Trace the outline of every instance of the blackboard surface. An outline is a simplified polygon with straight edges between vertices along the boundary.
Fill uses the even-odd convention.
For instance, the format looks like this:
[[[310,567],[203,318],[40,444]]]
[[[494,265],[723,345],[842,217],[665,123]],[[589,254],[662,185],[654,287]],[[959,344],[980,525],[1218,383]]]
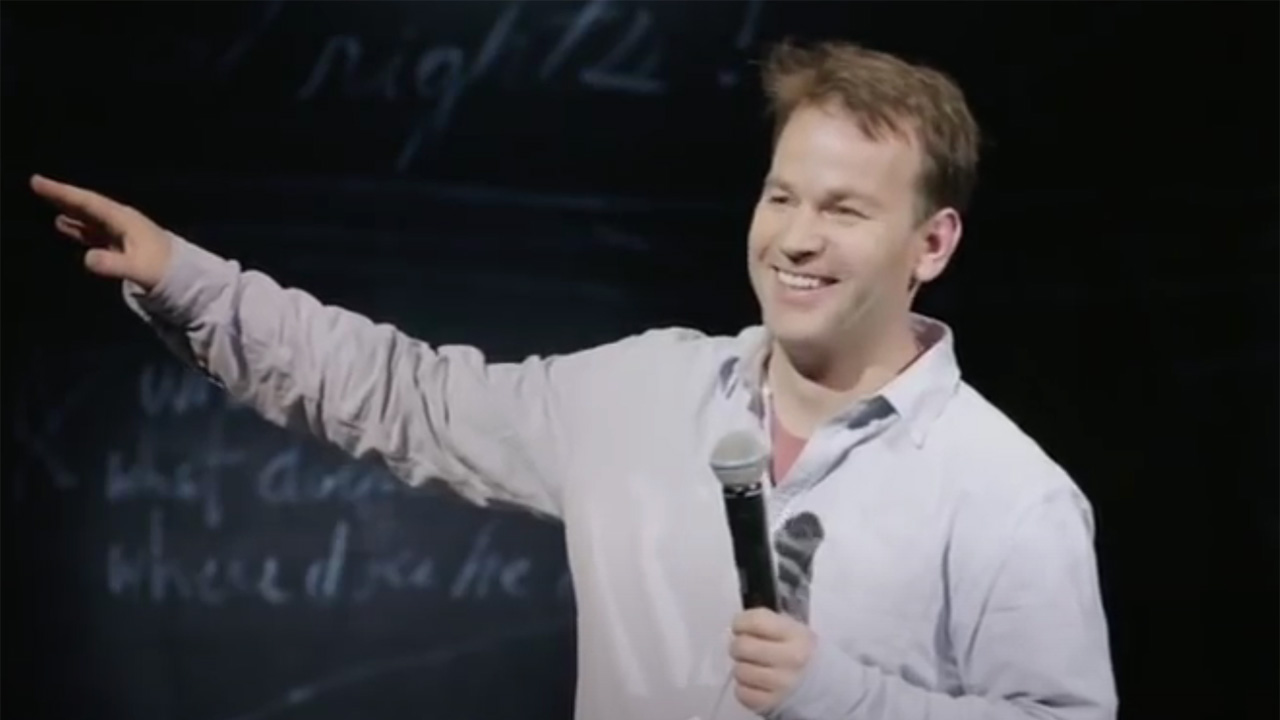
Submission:
[[[510,509],[478,510],[434,488],[406,489],[380,467],[264,424],[178,364],[122,306],[117,287],[87,279],[22,185],[31,171],[93,186],[137,206],[206,247],[436,343],[473,342],[497,360],[580,348],[663,323],[729,332],[754,319],[741,253],[749,209],[767,160],[768,128],[753,64],[765,46],[785,36],[849,38],[940,65],[963,83],[988,134],[983,180],[959,262],[924,302],[956,327],[967,375],[1057,455],[1094,499],[1125,717],[1263,717],[1276,698],[1247,700],[1235,688],[1275,681],[1275,656],[1209,672],[1193,697],[1170,693],[1171,660],[1224,654],[1226,638],[1276,636],[1274,437],[1276,171],[1275,4],[1074,4],[658,2],[5,3],[0,14],[5,266],[3,514],[5,716],[206,720],[381,718],[570,718],[574,675],[574,609],[559,525]],[[1235,576],[1213,559],[1228,553],[1248,563],[1265,551],[1261,572]],[[1227,88],[1225,76],[1256,89],[1244,95]]]

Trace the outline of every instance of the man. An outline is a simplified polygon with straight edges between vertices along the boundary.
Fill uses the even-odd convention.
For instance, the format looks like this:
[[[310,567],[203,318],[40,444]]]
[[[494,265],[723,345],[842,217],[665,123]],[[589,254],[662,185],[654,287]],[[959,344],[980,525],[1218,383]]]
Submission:
[[[582,352],[496,365],[472,347],[435,347],[276,283],[163,230],[137,211],[85,190],[35,177],[34,190],[63,209],[56,227],[91,246],[84,259],[92,273],[125,281],[126,300],[182,356],[273,423],[306,430],[356,456],[376,456],[408,484],[439,480],[478,504],[500,499],[563,519],[580,620],[577,716],[613,720],[722,720],[756,715],[787,720],[1108,719],[1117,712],[1106,625],[1097,581],[1090,506],[1071,479],[1010,421],[961,380],[949,327],[910,310],[918,288],[941,274],[956,250],[976,170],[978,131],[960,91],[942,74],[851,45],[830,44],[807,50],[783,45],[772,53],[763,75],[778,123],[772,162],[750,229],[747,264],[764,323],[727,338],[681,329],[658,329]],[[707,460],[726,432],[756,430],[774,451],[770,505],[785,612],[742,611],[719,488]]]

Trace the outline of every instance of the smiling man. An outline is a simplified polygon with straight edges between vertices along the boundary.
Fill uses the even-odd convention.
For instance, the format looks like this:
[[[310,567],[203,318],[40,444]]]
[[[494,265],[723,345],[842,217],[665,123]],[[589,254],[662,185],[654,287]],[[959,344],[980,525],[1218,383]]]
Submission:
[[[1111,720],[1117,705],[1093,547],[1091,506],[1065,471],[960,377],[950,328],[911,311],[917,288],[942,274],[957,247],[977,165],[978,131],[960,91],[945,76],[887,55],[838,42],[809,49],[780,46],[765,65],[764,81],[778,121],[773,160],[751,224],[747,261],[764,322],[727,338],[676,328],[656,330],[572,354],[495,364],[473,347],[437,347],[273,281],[166,231],[138,211],[83,189],[35,177],[33,189],[62,209],[55,226],[88,246],[86,265],[95,274],[124,281],[126,302],[180,355],[270,422],[311,433],[355,455],[378,457],[405,483],[442,482],[473,502],[508,501],[563,519],[579,614],[577,717],[605,720],[728,720],[756,716],[789,720]],[[720,490],[707,462],[718,439],[744,428],[758,433],[773,453],[770,523],[776,539],[782,613],[742,610]]]

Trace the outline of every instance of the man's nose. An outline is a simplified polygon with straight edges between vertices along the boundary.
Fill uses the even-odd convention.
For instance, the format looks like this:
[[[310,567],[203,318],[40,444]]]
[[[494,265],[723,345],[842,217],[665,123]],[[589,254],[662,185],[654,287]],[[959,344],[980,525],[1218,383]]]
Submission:
[[[780,238],[778,245],[779,250],[790,260],[795,261],[817,254],[823,247],[824,241],[816,214],[806,208],[798,208],[792,215]]]

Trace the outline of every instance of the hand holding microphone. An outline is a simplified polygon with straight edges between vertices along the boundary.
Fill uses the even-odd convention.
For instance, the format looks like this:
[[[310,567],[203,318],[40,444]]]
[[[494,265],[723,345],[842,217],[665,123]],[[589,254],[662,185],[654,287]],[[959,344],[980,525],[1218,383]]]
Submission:
[[[735,697],[742,705],[760,715],[775,707],[799,682],[814,650],[816,638],[806,625],[787,615],[781,614],[777,577],[764,492],[770,458],[767,449],[749,432],[735,432],[724,437],[713,449],[710,467],[722,485],[726,515],[732,540],[744,611],[735,617],[730,655],[734,662]]]

